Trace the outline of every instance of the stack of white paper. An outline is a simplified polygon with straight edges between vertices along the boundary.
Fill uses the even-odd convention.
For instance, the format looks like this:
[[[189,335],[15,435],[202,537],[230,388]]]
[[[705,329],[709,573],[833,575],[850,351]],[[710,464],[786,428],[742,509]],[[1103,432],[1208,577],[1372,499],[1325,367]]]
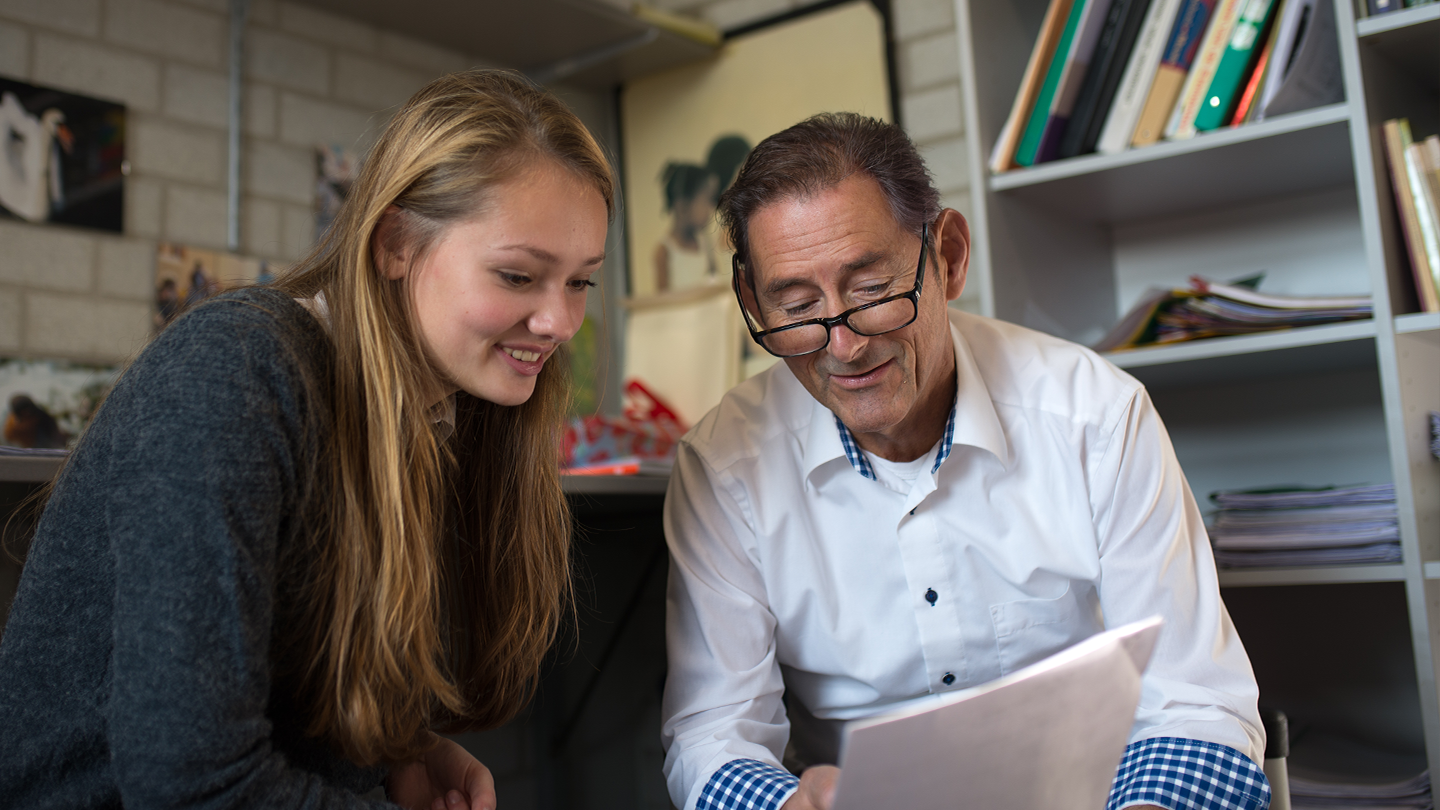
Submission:
[[[1381,751],[1343,737],[1315,733],[1304,736],[1291,747],[1288,764],[1291,805],[1294,810],[1368,810],[1372,808],[1410,808],[1414,810],[1431,810],[1433,803],[1429,775],[1423,755],[1407,755]]]
[[[1398,516],[1393,485],[1382,485],[1313,489],[1291,488],[1271,490],[1215,493],[1210,497],[1222,509],[1210,516],[1209,531],[1218,564],[1229,567],[1379,563],[1400,562]]]

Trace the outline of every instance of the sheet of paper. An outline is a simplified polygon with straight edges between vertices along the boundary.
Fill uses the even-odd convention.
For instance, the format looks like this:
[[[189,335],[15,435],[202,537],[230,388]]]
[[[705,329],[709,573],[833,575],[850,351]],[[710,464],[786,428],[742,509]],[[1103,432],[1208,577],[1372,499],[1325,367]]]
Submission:
[[[1162,620],[1155,617],[1102,633],[1035,664],[984,685],[948,695],[933,705],[851,723],[845,730],[834,810],[871,810],[878,807],[902,807],[912,810],[983,808],[987,810],[1097,810],[1104,807],[1132,725],[1141,690],[1141,677],[1157,640]]]

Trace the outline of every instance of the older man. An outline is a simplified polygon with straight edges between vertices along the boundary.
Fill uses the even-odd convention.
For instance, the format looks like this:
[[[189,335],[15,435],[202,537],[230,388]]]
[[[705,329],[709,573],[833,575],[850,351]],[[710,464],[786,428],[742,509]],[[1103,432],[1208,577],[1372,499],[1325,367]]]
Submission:
[[[681,808],[826,808],[831,803],[842,724],[998,678],[1104,629],[1157,614],[1165,618],[1109,807],[1264,808],[1270,791],[1259,766],[1264,744],[1250,664],[1223,605],[1203,524],[1154,407],[1140,384],[1084,348],[1019,327],[949,309],[964,287],[971,238],[963,216],[942,206],[920,157],[899,128],[854,114],[819,115],[760,143],[721,202],[721,214],[736,249],[735,287],[755,341],[785,361],[735,388],[683,440],[666,503],[666,530],[672,556],[667,639],[670,665],[664,704],[665,771],[672,798]]]

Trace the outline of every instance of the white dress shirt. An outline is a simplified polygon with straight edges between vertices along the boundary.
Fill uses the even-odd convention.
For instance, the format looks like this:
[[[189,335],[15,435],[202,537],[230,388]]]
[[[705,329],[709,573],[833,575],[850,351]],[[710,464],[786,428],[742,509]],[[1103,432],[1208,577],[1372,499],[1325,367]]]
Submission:
[[[792,765],[835,762],[842,723],[995,679],[1108,628],[1160,613],[1166,622],[1145,679],[1131,738],[1178,737],[1221,743],[1262,762],[1264,737],[1257,710],[1258,690],[1246,655],[1222,602],[1204,525],[1154,406],[1140,384],[1088,349],[1014,325],[951,310],[958,388],[951,450],[932,474],[931,462],[912,469],[881,464],[877,481],[862,477],[847,458],[835,417],[781,363],[734,388],[682,441],[665,506],[665,527],[671,554],[667,627],[669,670],[663,705],[666,779],[675,804],[692,809],[705,783],[726,763],[742,758],[780,765],[789,741]]]

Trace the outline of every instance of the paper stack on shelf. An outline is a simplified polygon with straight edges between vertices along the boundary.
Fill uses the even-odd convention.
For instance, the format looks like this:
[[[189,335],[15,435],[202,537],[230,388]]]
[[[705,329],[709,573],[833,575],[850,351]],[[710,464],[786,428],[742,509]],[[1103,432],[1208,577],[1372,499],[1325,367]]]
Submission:
[[[1423,755],[1405,754],[1379,750],[1339,735],[1312,732],[1298,737],[1291,744],[1287,765],[1291,803],[1293,810],[1368,810],[1372,808],[1411,808],[1415,810],[1431,810],[1433,806],[1430,778]]]
[[[1383,485],[1310,489],[1304,488],[1219,492],[1210,495],[1220,510],[1210,516],[1208,527],[1217,563],[1223,567],[1300,566],[1400,562],[1401,556],[1394,484]]]
[[[1261,293],[1254,289],[1261,279],[1257,276],[1240,282],[1221,284],[1192,276],[1190,289],[1154,289],[1142,298],[1111,331],[1092,347],[1098,351],[1111,351],[1211,337],[1244,334],[1372,317],[1372,302],[1369,296],[1311,297],[1284,296]]]

